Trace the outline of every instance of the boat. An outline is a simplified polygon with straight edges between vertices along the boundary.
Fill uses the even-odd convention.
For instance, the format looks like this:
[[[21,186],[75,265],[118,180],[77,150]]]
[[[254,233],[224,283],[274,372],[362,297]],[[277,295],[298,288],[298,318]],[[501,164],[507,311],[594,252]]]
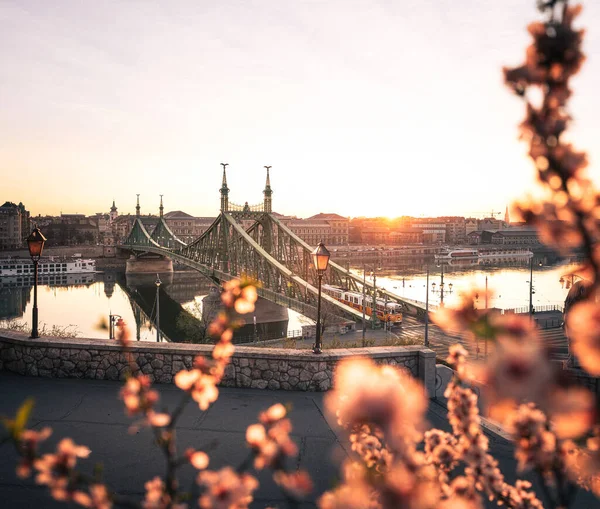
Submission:
[[[56,274],[38,274],[38,284],[48,286],[65,286],[88,285],[96,281],[96,273],[68,274],[58,273]],[[33,273],[24,275],[7,276],[0,278],[0,291],[7,288],[31,288],[34,284],[34,275]]]
[[[446,261],[459,260],[477,259],[479,255],[477,249],[472,249],[459,248],[455,249],[446,250],[434,255],[435,260],[442,260]]]
[[[480,260],[493,259],[501,260],[512,259],[528,259],[533,257],[533,252],[527,249],[509,248],[505,248],[503,249],[479,249],[479,253],[478,256]]]
[[[435,255],[435,260],[447,262],[451,265],[467,265],[486,264],[495,262],[527,260],[533,256],[533,252],[527,249],[511,248],[505,248],[500,247],[496,248],[466,248],[448,249]]]
[[[40,258],[38,265],[38,277],[74,274],[90,274],[96,272],[96,261],[93,259],[88,259],[75,256],[70,258],[48,257]],[[32,260],[28,258],[18,258],[14,258],[0,259],[0,277],[20,276],[24,277],[29,276],[33,277],[34,273],[34,265]]]

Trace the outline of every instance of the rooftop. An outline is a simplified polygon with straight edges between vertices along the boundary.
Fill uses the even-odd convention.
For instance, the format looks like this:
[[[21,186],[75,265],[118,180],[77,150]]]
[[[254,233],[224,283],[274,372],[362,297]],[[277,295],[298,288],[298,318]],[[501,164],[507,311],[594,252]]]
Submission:
[[[308,219],[330,220],[348,220],[348,218],[334,213],[320,213],[307,218]]]
[[[192,219],[195,217],[191,215],[180,210],[175,210],[177,211],[171,211],[164,214],[164,217],[168,219]]]

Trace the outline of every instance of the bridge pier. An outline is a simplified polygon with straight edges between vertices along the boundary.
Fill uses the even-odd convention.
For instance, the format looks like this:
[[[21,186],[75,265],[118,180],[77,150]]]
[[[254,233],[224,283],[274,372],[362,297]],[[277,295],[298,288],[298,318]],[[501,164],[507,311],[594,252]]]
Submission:
[[[146,274],[169,273],[173,273],[173,263],[171,259],[160,256],[146,257],[141,257],[131,256],[126,263],[126,274]]]

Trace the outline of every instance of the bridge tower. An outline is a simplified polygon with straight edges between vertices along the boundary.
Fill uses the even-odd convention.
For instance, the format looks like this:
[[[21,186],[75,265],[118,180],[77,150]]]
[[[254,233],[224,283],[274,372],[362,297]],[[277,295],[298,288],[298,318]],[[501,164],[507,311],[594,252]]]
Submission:
[[[164,206],[163,208],[163,196],[161,193],[160,198],[159,215],[160,219],[161,218],[163,217]]]
[[[265,166],[267,171],[265,188],[263,192],[264,196],[264,212],[268,213],[272,213],[272,190],[270,184],[270,178],[269,171],[272,166]]]
[[[228,199],[229,189],[227,186],[226,169],[227,163],[221,163],[223,170],[222,185],[220,189],[221,199],[221,206],[220,208],[221,212],[227,212],[229,207]]]
[[[137,196],[136,213],[136,217],[139,218],[140,216],[140,209],[139,198],[140,194],[135,195]]]

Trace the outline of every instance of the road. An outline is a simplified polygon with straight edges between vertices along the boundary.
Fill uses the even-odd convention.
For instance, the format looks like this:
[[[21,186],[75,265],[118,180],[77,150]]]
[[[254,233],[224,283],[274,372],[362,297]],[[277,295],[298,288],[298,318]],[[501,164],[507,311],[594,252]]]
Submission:
[[[456,343],[461,343],[468,351],[472,359],[484,359],[493,352],[493,342],[487,342],[483,340],[473,341],[459,332],[451,333],[444,332],[441,328],[431,322],[428,327],[429,347],[435,351],[438,359],[445,359],[448,354],[449,347]],[[410,316],[405,316],[403,325],[390,331],[366,329],[365,338],[368,342],[368,346],[413,345],[424,345],[425,331],[425,324]],[[555,328],[543,329],[539,330],[541,339],[552,350],[554,359],[565,360],[568,354],[567,339],[561,326]],[[362,329],[342,334],[325,334],[323,341],[325,348],[336,348],[358,347],[362,345]],[[294,346],[301,349],[312,348],[314,339],[291,341],[267,341],[268,346]]]

